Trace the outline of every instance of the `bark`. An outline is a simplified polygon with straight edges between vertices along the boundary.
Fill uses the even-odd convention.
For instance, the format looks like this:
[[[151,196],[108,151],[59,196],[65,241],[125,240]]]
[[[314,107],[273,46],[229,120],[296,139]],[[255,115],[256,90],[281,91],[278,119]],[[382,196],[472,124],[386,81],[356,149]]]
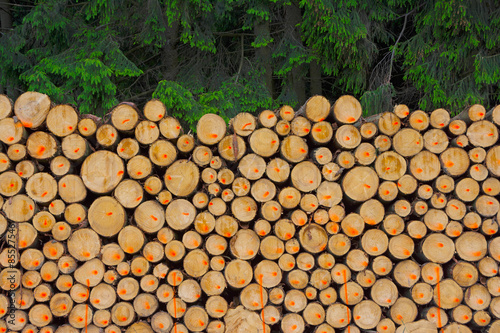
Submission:
[[[257,63],[261,65],[264,72],[264,79],[265,85],[271,96],[273,96],[273,83],[272,76],[273,72],[272,65],[272,53],[271,48],[268,44],[267,46],[257,48],[256,53]],[[266,37],[270,36],[269,21],[261,21],[254,26],[254,32],[256,36],[262,36]]]
[[[321,95],[322,93],[321,69],[321,65],[316,61],[312,61],[310,64],[310,94],[314,96],[315,95]]]

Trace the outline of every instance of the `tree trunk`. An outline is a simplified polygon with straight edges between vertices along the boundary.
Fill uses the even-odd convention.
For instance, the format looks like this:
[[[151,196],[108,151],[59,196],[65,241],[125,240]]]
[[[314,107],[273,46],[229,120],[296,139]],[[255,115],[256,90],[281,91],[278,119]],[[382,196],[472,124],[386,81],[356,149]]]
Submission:
[[[304,65],[300,65],[296,67],[289,73],[287,78],[290,83],[299,105],[303,105],[306,100],[306,89],[305,85],[304,76],[305,71]],[[301,41],[300,28],[296,26],[301,22],[302,18],[300,9],[297,3],[291,1],[291,4],[285,8],[285,20],[288,24],[287,28],[291,30],[292,37],[297,41]]]
[[[265,85],[271,97],[273,97],[273,79],[272,56],[272,52],[269,44],[262,47],[257,47],[255,53],[256,59],[256,63],[261,66],[264,70],[264,79]],[[269,19],[264,21],[260,21],[254,25],[254,34],[258,37],[265,39],[270,38]],[[240,56],[242,57],[245,55],[241,54]]]
[[[161,63],[164,68],[162,78],[165,80],[171,81],[175,80],[178,74],[179,69],[178,56],[177,45],[179,36],[179,21],[175,20],[169,24],[166,28],[165,35],[166,42],[161,51]]]
[[[322,90],[321,65],[315,60],[313,60],[310,64],[310,93],[312,96],[316,95],[320,95],[322,94]]]

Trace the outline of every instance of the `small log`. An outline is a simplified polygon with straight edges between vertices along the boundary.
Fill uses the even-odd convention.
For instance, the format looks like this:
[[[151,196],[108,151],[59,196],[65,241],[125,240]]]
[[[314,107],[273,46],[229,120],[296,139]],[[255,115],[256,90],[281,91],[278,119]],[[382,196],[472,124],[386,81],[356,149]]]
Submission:
[[[478,311],[485,310],[490,304],[491,300],[491,296],[489,293],[487,288],[480,284],[475,284],[467,289],[464,294],[464,300],[467,305],[472,309]]]
[[[65,202],[69,204],[82,202],[87,196],[87,190],[82,180],[79,176],[68,174],[61,178],[58,183],[58,193],[61,198]]]
[[[289,121],[283,119],[279,121],[278,121],[274,129],[274,130],[280,137],[286,136],[290,133],[291,129],[291,125]]]
[[[333,133],[333,129],[329,122],[323,121],[315,123],[312,127],[310,136],[312,140],[315,144],[322,145],[324,145],[328,143],[332,139]]]
[[[128,301],[133,299],[138,295],[139,291],[139,283],[134,279],[130,277],[125,277],[119,281],[117,286],[116,288],[116,292],[119,298],[122,300]]]
[[[111,110],[111,122],[114,127],[119,131],[125,133],[131,133],[137,125],[139,121],[139,113],[137,109],[134,104],[128,103],[121,103],[117,106]]]
[[[380,230],[376,229],[370,229],[363,234],[361,241],[361,245],[363,249],[368,255],[373,256],[377,256],[383,254],[387,250],[389,241],[385,233]]]
[[[226,280],[225,281],[224,276],[221,272],[215,271],[209,271],[201,278],[200,285],[202,291],[207,295],[211,297],[221,295],[227,287]],[[213,310],[219,314],[222,312]]]
[[[91,138],[96,132],[98,127],[96,122],[97,121],[90,117],[86,118],[84,118],[80,119],[77,126],[78,126],[78,130],[80,134],[81,135],[86,138]]]
[[[374,123],[370,122],[366,122],[361,125],[359,129],[361,135],[364,140],[369,140],[375,137],[378,133],[378,128]]]
[[[18,163],[15,168],[16,173],[21,177],[21,178],[26,179],[30,178],[34,173],[38,172],[38,169],[34,162],[25,160]]]
[[[77,203],[69,205],[64,209],[64,218],[68,223],[72,225],[76,225],[82,223],[87,217],[87,208],[81,204]],[[49,206],[49,211],[52,209],[51,213],[55,216],[58,216],[62,214],[57,214],[60,208],[61,204],[55,201],[53,201]],[[54,206],[52,207],[53,202]]]
[[[24,93],[16,99],[14,106],[14,112],[16,116],[25,128],[31,128],[35,129],[43,125],[51,107],[51,100],[47,95],[36,92],[29,91]]]
[[[273,111],[269,110],[264,110],[257,116],[260,125],[267,128],[271,128],[275,126],[278,120],[278,118]]]
[[[401,121],[399,117],[395,114],[391,112],[385,112],[380,115],[380,116],[378,120],[378,128],[381,133],[388,136],[392,136],[398,132],[401,127]]]
[[[148,145],[154,142],[159,138],[160,132],[158,126],[154,122],[150,121],[141,121],[135,128],[134,138],[141,144],[144,145]]]
[[[319,122],[325,120],[328,116],[330,112],[330,103],[324,96],[317,95],[308,99],[304,105],[300,108],[297,114],[304,114],[310,120],[314,122]]]
[[[179,121],[175,118],[169,116],[165,116],[167,117],[164,117],[160,120],[159,127],[161,135],[167,139],[177,139],[181,134],[182,136],[182,128]],[[218,139],[217,142],[219,141]]]
[[[354,156],[351,152],[347,151],[342,151],[341,153],[337,155],[336,162],[339,165],[346,169],[350,169],[355,166],[356,160]]]
[[[3,143],[8,145],[19,144],[24,144],[28,136],[26,129],[22,126],[21,122],[17,122],[12,118],[4,118],[0,120],[0,139]]]
[[[445,127],[449,124],[450,120],[450,113],[444,109],[440,108],[431,112],[430,117],[430,125],[434,128],[440,129]]]
[[[124,209],[116,199],[107,196],[103,196],[94,201],[90,207],[88,214],[89,222],[92,228],[100,235],[106,237],[110,237],[119,233],[122,229],[125,223],[127,217]]]
[[[298,163],[302,161],[306,158],[308,154],[309,148],[305,140],[295,135],[289,135],[283,139],[280,150],[281,156],[287,161],[291,163]]]
[[[356,148],[361,142],[361,135],[358,129],[352,125],[342,125],[336,130],[335,134],[334,141],[337,147],[347,150],[352,150]]]
[[[396,324],[403,325],[403,323],[407,323],[412,322],[416,319],[418,313],[418,309],[413,301],[409,299],[404,297],[399,297],[394,303],[390,309],[390,314],[391,318]]]
[[[195,146],[195,141],[193,136],[189,134],[185,134],[181,136],[180,136],[178,140],[177,141],[176,146],[179,151],[180,152],[184,154],[190,153],[193,150]]]
[[[478,181],[484,181],[488,176],[488,169],[482,164],[474,164],[476,165],[472,165],[469,170],[469,176],[475,180]]]
[[[10,116],[12,112],[14,105],[13,101],[7,96],[2,94],[0,96],[0,119],[3,119]]]
[[[357,202],[365,201],[369,199],[374,196],[377,192],[378,187],[379,183],[379,179],[375,171],[368,167],[356,167],[349,171],[345,176],[342,181],[342,187],[346,196],[350,199]]]
[[[245,287],[251,282],[253,274],[253,270],[248,262],[241,260],[237,259],[228,263],[225,270],[224,275],[227,282],[229,286],[233,288],[240,289]]]
[[[17,162],[22,160],[26,158],[27,156],[27,147],[24,145],[18,144],[14,144],[10,146],[9,147],[7,151],[7,155],[0,153],[2,158],[0,161],[0,170],[4,171],[10,168],[11,166],[11,161],[13,161]]]
[[[423,111],[419,110],[418,110],[416,111],[415,111],[410,114],[409,123],[412,128],[416,130],[421,132],[427,129],[429,125],[430,121],[428,114]]]
[[[213,114],[206,114],[197,122],[197,136],[199,141],[206,145],[212,145],[218,143],[223,138],[226,131],[226,125],[224,121],[220,116]]]
[[[115,149],[120,140],[120,136],[116,128],[109,124],[104,124],[99,127],[96,132],[96,140],[99,145],[104,149],[111,150]]]
[[[470,125],[467,130],[467,137],[472,145],[476,147],[480,147],[485,148],[493,146],[498,140],[498,129],[494,124],[486,120],[474,122]]]
[[[379,276],[385,276],[389,274],[392,271],[393,265],[392,261],[387,257],[385,256],[378,256],[372,261],[371,266],[374,273]]]
[[[279,110],[279,114],[280,118],[288,121],[292,121],[294,119],[295,113],[292,107],[288,105],[283,105]]]
[[[411,288],[410,293],[412,300],[418,305],[422,305],[429,304],[433,298],[433,289],[429,284],[421,282],[418,282]]]
[[[156,122],[160,120],[165,116],[166,112],[166,108],[165,106],[160,100],[156,99],[152,99],[146,103],[143,109],[143,113],[146,118],[147,119],[153,122]]]
[[[448,127],[448,132],[454,136],[458,136],[463,134],[466,132],[467,126],[466,122],[462,120],[453,118],[449,124]]]
[[[121,158],[125,160],[129,160],[138,154],[140,149],[138,141],[134,139],[130,138],[124,138],[118,143],[117,148],[117,153]]]
[[[119,302],[112,307],[111,312],[111,318],[112,322],[118,326],[123,327],[129,326],[133,322],[135,318],[135,313],[132,304],[125,302]]]
[[[393,182],[389,181],[385,181],[379,184],[377,195],[378,194],[379,199],[385,202],[390,202],[394,200],[397,197],[398,193],[398,189],[397,185]]]

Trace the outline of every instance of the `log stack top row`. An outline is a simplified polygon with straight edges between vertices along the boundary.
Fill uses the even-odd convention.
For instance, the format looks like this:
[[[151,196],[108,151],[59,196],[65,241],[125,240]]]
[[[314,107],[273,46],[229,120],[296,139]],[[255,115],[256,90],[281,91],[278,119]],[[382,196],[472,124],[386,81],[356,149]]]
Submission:
[[[195,134],[187,133],[159,100],[150,100],[141,111],[132,103],[120,103],[103,118],[79,114],[73,105],[54,105],[46,94],[26,92],[14,102],[0,94],[0,232],[5,239],[0,251],[0,332],[47,333],[105,332],[178,333],[184,332],[317,333],[349,332],[500,332],[500,239],[499,235],[500,153],[499,136],[500,106],[488,111],[476,104],[452,118],[444,108],[426,112],[398,104],[393,110],[364,119],[359,101],[345,94],[332,104],[322,96],[311,97],[298,111],[288,106],[255,114],[240,113],[227,123],[217,114],[206,114],[198,121]]]

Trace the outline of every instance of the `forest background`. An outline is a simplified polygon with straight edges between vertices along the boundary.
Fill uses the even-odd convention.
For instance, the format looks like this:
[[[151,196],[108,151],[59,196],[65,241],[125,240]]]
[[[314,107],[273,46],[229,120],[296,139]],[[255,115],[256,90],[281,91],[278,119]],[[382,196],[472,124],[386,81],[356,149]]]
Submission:
[[[332,100],[349,93],[361,101],[365,116],[389,110],[396,104],[406,104],[412,109],[431,110],[442,107],[455,114],[475,103],[483,104],[487,109],[499,103],[500,61],[500,2],[495,0],[303,0],[299,1],[259,0],[48,0],[42,1],[0,0],[0,91],[13,99],[25,91],[34,90],[48,94],[54,102],[76,104],[81,112],[102,115],[120,101],[130,101],[141,107],[151,98],[159,98],[167,107],[169,114],[178,117],[191,128],[202,115],[209,112],[220,114],[227,120],[240,112],[257,112],[287,104],[297,108],[310,96],[320,94]]]

